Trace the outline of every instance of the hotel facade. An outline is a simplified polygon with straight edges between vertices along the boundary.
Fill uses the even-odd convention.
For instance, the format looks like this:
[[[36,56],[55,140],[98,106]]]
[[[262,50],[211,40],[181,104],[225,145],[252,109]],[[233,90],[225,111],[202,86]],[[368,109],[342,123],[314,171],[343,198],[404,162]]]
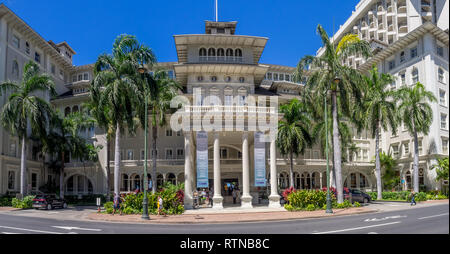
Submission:
[[[205,21],[205,34],[174,35],[174,41],[178,56],[177,62],[158,63],[157,67],[162,68],[183,87],[181,94],[191,103],[182,108],[182,113],[196,116],[219,115],[222,121],[243,122],[244,128],[200,133],[194,129],[175,131],[168,125],[158,129],[157,150],[149,149],[148,157],[157,154],[157,177],[154,182],[159,186],[165,182],[185,183],[186,198],[185,203],[188,208],[192,205],[192,194],[198,183],[199,164],[206,165],[207,173],[201,177],[214,192],[214,206],[219,208],[231,204],[232,198],[226,190],[229,185],[238,185],[242,195],[238,200],[245,208],[261,203],[279,207],[280,194],[289,184],[289,160],[280,154],[272,138],[263,143],[255,139],[259,134],[251,127],[254,122],[279,119],[278,106],[299,97],[305,85],[293,82],[294,67],[259,63],[268,38],[236,34],[237,22],[215,22]],[[435,181],[435,171],[429,169],[438,157],[448,154],[448,0],[399,1],[361,1],[352,15],[334,37],[335,41],[347,33],[357,33],[361,39],[368,40],[373,47],[374,57],[365,62],[357,57],[349,58],[347,63],[366,72],[375,63],[382,72],[393,74],[399,78],[392,89],[419,81],[439,99],[433,104],[434,120],[429,134],[420,138],[420,183],[427,189],[438,189],[442,186]],[[76,53],[67,42],[55,43],[44,39],[2,3],[0,9],[0,81],[20,81],[24,64],[30,60],[38,63],[42,71],[54,77],[58,98],[41,95],[65,115],[81,110],[83,102],[89,101],[89,85],[93,78],[93,65],[73,66],[72,59]],[[113,185],[107,186],[107,163],[114,170],[114,161],[107,161],[106,137],[103,130],[93,127],[83,130],[82,135],[103,147],[99,154],[99,162],[82,162],[66,157],[64,180],[66,195],[104,194],[113,190]],[[348,151],[343,164],[344,186],[368,191],[377,189],[374,172],[375,142],[366,131],[355,133],[353,139],[358,151]],[[139,129],[135,136],[124,133],[121,137],[121,191],[130,192],[143,185],[144,143],[143,130]],[[0,127],[0,195],[19,192],[20,187],[20,144],[18,139]],[[326,160],[319,145],[315,145],[294,159],[294,181],[296,189],[318,189],[326,186]],[[410,189],[412,181],[412,136],[400,129],[397,136],[387,133],[382,134],[382,151],[392,151],[399,161],[398,175],[404,180],[402,189]],[[37,145],[30,141],[27,157],[27,185],[29,191],[36,191],[47,183],[59,184],[59,174],[49,166],[52,159],[42,155]],[[250,97],[267,97],[267,103],[254,105],[249,102]],[[218,108],[207,99],[210,95],[225,103]],[[262,187],[256,180],[262,171],[265,182]],[[4,105],[8,94],[0,97],[0,105]],[[194,91],[201,91],[201,97],[194,95]],[[269,103],[274,97],[277,101],[276,105]],[[110,154],[114,155],[114,147],[112,143]],[[149,159],[148,168],[153,168]]]

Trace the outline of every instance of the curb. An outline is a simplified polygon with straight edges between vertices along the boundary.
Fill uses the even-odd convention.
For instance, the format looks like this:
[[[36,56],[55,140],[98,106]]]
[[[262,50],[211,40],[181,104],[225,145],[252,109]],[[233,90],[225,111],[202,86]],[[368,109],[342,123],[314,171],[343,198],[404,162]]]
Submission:
[[[153,224],[170,225],[185,224],[189,225],[200,224],[228,224],[247,223],[270,222],[274,222],[293,221],[309,219],[317,219],[324,218],[341,217],[355,215],[372,213],[376,213],[380,211],[379,209],[374,209],[369,211],[362,211],[349,214],[338,214],[315,216],[310,216],[299,218],[272,219],[248,220],[249,219],[234,221],[212,221],[208,222],[196,221],[175,222],[157,221],[152,220],[146,221],[122,221],[106,220],[98,219],[86,218],[86,220],[91,221],[101,222],[114,223],[118,223],[141,224]]]

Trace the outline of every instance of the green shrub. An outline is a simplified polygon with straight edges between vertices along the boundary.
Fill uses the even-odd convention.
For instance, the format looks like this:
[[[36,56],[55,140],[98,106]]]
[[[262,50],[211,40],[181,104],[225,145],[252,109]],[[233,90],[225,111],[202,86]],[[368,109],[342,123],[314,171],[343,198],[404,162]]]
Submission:
[[[14,197],[8,196],[4,196],[0,198],[0,207],[8,207],[12,206],[12,198]]]
[[[36,197],[34,196],[25,196],[22,200],[15,198],[13,198],[11,203],[14,208],[27,209],[31,209],[32,207],[32,200]]]
[[[306,208],[307,211],[312,211],[316,210],[316,209],[315,205],[311,204],[309,204]]]
[[[311,209],[311,207],[314,207],[314,211],[317,208],[321,208],[325,206],[326,206],[326,199],[327,193],[323,191],[319,190],[298,190],[289,194],[288,199],[288,203],[292,206],[292,210],[304,210]],[[333,194],[332,196],[332,200],[336,200]]]
[[[377,196],[378,197],[376,192],[369,192],[366,194],[370,195],[372,201],[373,200],[377,200]]]
[[[354,202],[353,206],[356,207],[361,207],[361,204],[358,202]]]
[[[149,213],[152,214],[157,214],[157,202],[158,196],[161,196],[163,200],[163,210],[167,215],[181,214],[184,212],[184,208],[183,204],[184,198],[184,184],[176,185],[170,184],[172,183],[167,183],[160,191],[154,194],[150,193],[147,193]],[[144,193],[139,193],[137,194],[133,193],[124,196],[122,201],[121,206],[123,214],[141,214],[143,211],[143,205]],[[113,202],[109,202],[105,205],[105,209],[107,213],[112,213],[113,209]]]
[[[106,202],[104,205],[105,212],[109,214],[111,214],[113,211],[113,202]]]
[[[342,209],[348,208],[352,207],[352,205],[350,201],[348,200],[344,200],[344,202],[340,204],[337,204],[335,208]]]

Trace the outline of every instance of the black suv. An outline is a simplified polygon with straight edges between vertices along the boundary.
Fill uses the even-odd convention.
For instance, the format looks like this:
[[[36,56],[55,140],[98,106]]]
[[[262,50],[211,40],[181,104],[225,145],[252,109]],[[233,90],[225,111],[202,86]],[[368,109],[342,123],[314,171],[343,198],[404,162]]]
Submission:
[[[33,200],[33,208],[37,209],[42,208],[49,210],[51,210],[56,207],[63,208],[67,208],[67,201],[64,199],[62,199],[53,194],[40,194],[42,195],[37,195]]]
[[[351,192],[352,196],[352,202],[356,202],[363,203],[365,204],[370,202],[371,200],[371,196],[359,190],[355,189],[350,189],[349,191]]]

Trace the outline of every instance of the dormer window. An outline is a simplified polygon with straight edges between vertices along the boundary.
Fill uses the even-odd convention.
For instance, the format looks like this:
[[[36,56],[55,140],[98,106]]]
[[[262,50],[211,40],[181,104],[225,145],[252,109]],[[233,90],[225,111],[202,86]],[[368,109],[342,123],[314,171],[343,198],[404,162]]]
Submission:
[[[202,82],[204,79],[204,77],[202,76],[198,76],[197,78],[198,82]]]
[[[225,79],[226,82],[231,82],[232,78],[229,76],[228,75]]]
[[[217,76],[212,76],[211,79],[212,82],[217,82]]]
[[[244,77],[240,77],[239,79],[240,83],[244,83],[245,82],[245,78]]]

